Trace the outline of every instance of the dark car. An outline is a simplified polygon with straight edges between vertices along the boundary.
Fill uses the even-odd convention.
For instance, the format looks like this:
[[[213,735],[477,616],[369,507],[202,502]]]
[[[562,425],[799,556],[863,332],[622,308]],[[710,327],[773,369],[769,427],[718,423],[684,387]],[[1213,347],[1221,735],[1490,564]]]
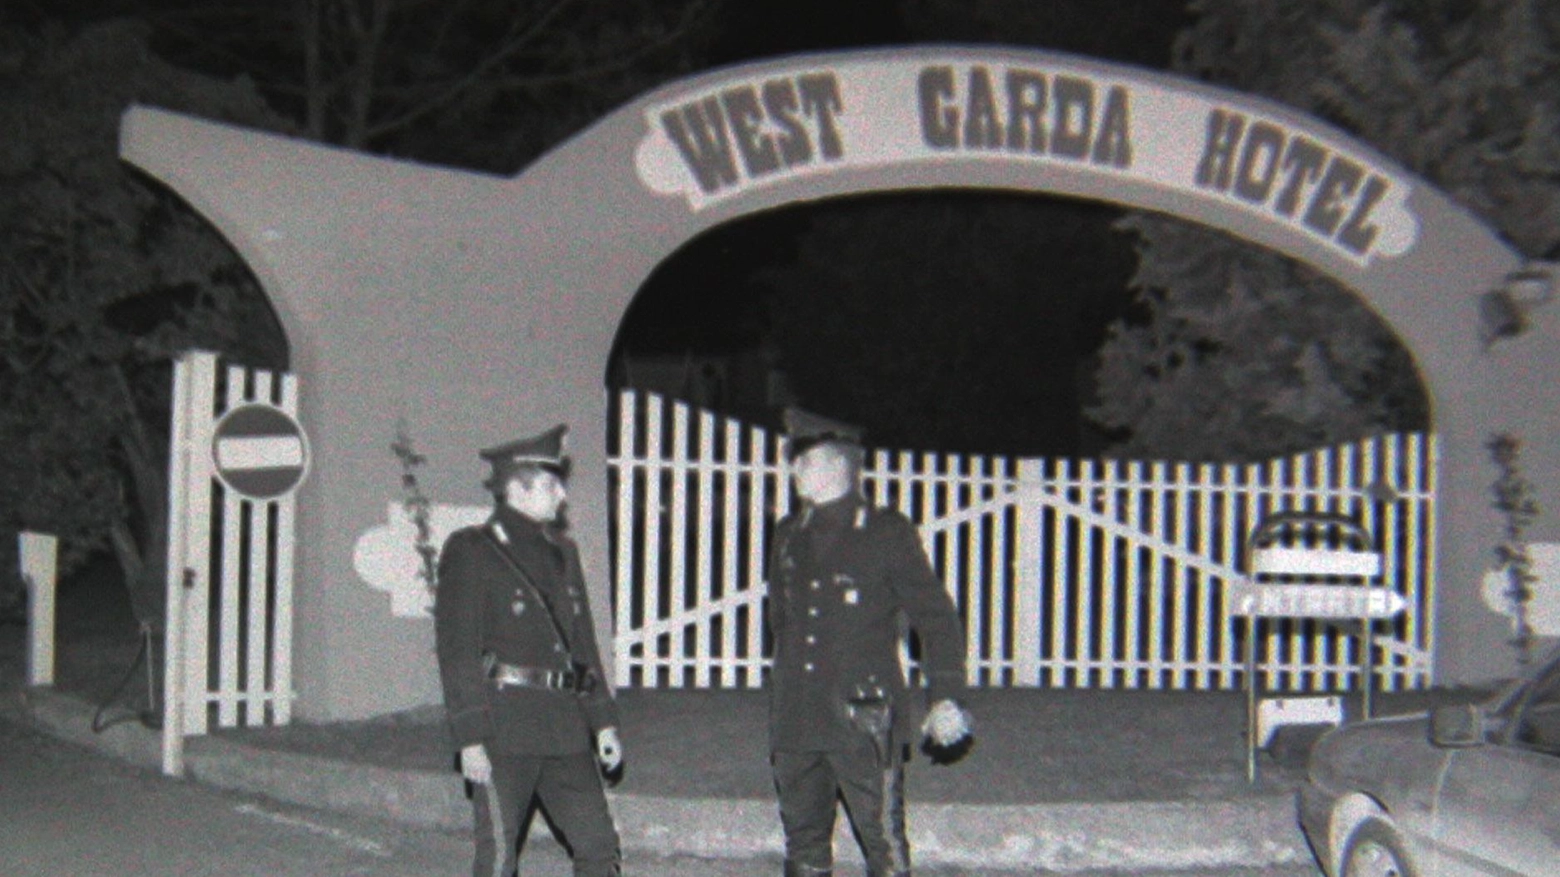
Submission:
[[[1328,877],[1354,877],[1498,875],[1535,877],[1560,875],[1560,650],[1554,651],[1494,697],[1483,703],[1439,706],[1425,714],[1356,722],[1330,731],[1318,740],[1308,760],[1308,776],[1299,793],[1300,822],[1317,860]]]

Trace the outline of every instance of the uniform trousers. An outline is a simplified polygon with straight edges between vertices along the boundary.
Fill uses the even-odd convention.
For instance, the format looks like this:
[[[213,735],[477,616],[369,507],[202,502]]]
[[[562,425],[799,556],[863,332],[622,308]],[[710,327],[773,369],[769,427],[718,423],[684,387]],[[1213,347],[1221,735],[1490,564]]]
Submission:
[[[892,746],[886,764],[880,759],[869,735],[859,734],[855,744],[834,750],[813,752],[773,751],[773,772],[784,833],[787,877],[815,877],[832,873],[837,798],[842,798],[866,862],[866,877],[909,877],[910,867],[903,794],[904,756],[901,746]]]
[[[492,781],[473,789],[476,854],[473,869],[473,877],[509,877],[516,873],[518,831],[529,814],[533,795],[539,799],[551,820],[563,834],[572,857],[574,877],[612,877],[619,874],[620,855],[619,840],[606,800],[594,755],[588,752],[561,756],[489,755],[493,768]]]

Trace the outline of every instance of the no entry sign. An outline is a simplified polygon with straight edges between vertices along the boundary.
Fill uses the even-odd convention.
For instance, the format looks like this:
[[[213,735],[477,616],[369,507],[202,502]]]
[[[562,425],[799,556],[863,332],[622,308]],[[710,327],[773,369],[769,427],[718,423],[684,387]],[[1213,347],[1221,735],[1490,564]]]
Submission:
[[[308,447],[302,428],[292,416],[268,404],[247,404],[235,408],[223,415],[214,429],[212,450],[217,475],[227,487],[249,498],[265,500],[278,498],[291,492],[301,483],[308,467]]]

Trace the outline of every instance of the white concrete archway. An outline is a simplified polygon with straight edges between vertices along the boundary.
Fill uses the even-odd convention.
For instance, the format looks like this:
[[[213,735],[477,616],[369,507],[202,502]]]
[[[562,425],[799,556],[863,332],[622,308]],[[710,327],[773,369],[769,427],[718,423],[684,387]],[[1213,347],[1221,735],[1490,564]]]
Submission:
[[[1494,473],[1482,443],[1500,429],[1527,439],[1524,461],[1545,510],[1560,509],[1559,471],[1560,347],[1553,315],[1541,312],[1529,332],[1484,351],[1479,340],[1478,296],[1519,264],[1515,253],[1443,195],[1356,140],[1278,105],[1166,75],[1055,53],[988,48],[921,47],[792,57],[717,71],[671,84],[611,114],[510,179],[380,159],[145,108],[130,109],[123,123],[122,155],[177,191],[216,225],[255,270],[281,317],[307,390],[302,407],[315,452],[314,474],[301,493],[296,674],[300,716],[325,719],[370,715],[438,700],[430,623],[390,612],[384,595],[364,586],[352,568],[353,545],[396,497],[398,471],[387,447],[400,418],[430,458],[424,486],[440,502],[482,503],[476,448],[567,420],[577,464],[572,514],[604,623],[607,556],[602,374],[620,321],[639,286],[663,258],[709,227],[778,205],[864,192],[930,188],[991,188],[1074,196],[1160,211],[1222,229],[1306,262],[1348,284],[1394,328],[1416,358],[1432,399],[1442,451],[1437,675],[1448,682],[1483,678],[1506,670],[1508,622],[1484,606],[1479,586],[1501,523],[1488,504]],[[1536,541],[1560,538],[1552,513],[1531,534]]]

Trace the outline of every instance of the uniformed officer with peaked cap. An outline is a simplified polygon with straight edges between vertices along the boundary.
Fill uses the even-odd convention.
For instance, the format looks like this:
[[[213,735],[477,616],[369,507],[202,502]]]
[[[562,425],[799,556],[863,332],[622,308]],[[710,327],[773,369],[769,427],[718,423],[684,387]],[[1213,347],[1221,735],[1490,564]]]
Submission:
[[[861,431],[853,426],[795,408],[786,411],[787,455],[801,506],[777,525],[770,556],[768,621],[776,644],[770,684],[770,729],[772,766],[785,838],[785,877],[816,877],[832,874],[836,797],[843,797],[871,877],[902,877],[911,873],[903,801],[903,769],[912,743],[923,734],[934,748],[955,749],[968,745],[971,719],[957,701],[965,688],[965,649],[961,622],[946,590],[931,568],[914,525],[898,511],[873,507],[860,495]],[[908,687],[898,658],[904,620],[920,634],[922,670],[933,706],[921,724],[921,693]]]
[[[518,831],[526,821],[535,795],[571,847],[576,877],[602,877],[619,874],[619,840],[604,794],[601,772],[616,773],[622,761],[615,701],[604,677],[576,545],[563,531],[562,512],[569,461],[562,451],[567,427],[560,425],[541,434],[480,451],[492,470],[484,484],[495,498],[494,513],[483,525],[458,530],[448,538],[440,555],[435,613],[436,650],[451,733],[460,750],[461,771],[472,788],[476,850],[473,872],[478,877],[505,877],[515,873]]]

